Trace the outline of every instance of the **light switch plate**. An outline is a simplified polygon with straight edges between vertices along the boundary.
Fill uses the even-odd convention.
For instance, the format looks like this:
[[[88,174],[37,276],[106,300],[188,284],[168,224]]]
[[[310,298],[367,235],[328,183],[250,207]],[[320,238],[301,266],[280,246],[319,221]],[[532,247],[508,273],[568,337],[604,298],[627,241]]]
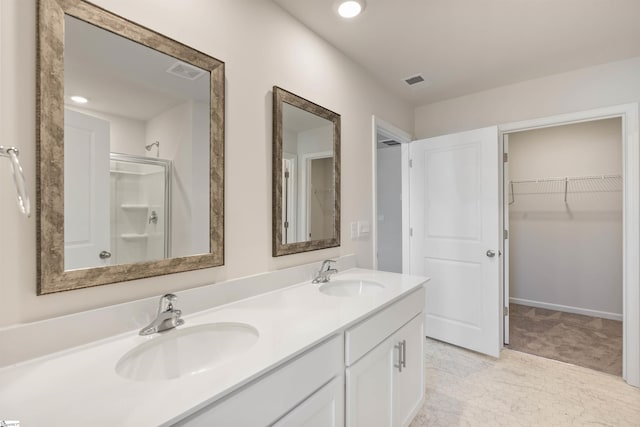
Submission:
[[[368,236],[370,232],[370,225],[369,221],[358,221],[358,226],[357,228],[358,236]]]
[[[350,235],[352,240],[356,240],[358,237],[358,223],[356,222],[351,222],[350,225]]]

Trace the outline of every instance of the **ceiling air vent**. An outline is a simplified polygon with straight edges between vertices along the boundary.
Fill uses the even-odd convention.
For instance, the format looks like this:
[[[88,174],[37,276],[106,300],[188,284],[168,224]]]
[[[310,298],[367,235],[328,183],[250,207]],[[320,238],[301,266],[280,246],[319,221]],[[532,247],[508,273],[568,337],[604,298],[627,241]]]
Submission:
[[[388,146],[391,146],[400,145],[400,142],[396,141],[392,139],[387,139],[389,140],[381,140],[380,142]]]
[[[420,74],[413,76],[404,79],[405,83],[411,86],[419,84],[425,82],[425,81],[424,77]]]
[[[194,80],[198,78],[206,72],[201,69],[185,63],[180,61],[178,61],[170,67],[166,72],[182,78],[190,80]]]

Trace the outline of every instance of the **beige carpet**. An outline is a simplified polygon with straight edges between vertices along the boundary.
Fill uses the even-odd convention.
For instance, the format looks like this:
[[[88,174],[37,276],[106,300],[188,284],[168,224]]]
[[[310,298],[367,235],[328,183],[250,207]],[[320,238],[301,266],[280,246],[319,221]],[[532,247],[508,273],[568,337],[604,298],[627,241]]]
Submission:
[[[510,304],[510,338],[509,349],[520,351],[593,369],[618,376],[622,376],[622,322],[551,310],[531,307],[515,304]]]
[[[410,427],[497,426],[640,426],[640,390],[625,384],[621,378],[589,369],[510,350],[503,350],[498,360],[439,342],[427,340],[425,347],[425,377],[426,393],[425,402]]]

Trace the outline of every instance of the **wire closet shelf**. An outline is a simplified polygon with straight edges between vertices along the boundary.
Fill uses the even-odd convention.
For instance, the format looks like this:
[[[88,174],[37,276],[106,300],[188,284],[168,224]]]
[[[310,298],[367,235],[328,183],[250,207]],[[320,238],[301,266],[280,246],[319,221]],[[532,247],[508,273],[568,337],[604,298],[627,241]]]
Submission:
[[[520,180],[513,180],[509,182],[509,204],[515,203],[515,195],[546,194],[564,194],[564,198],[565,204],[568,200],[568,194],[573,193],[587,193],[618,192],[622,191],[622,175],[592,175],[588,176],[577,176],[555,177]]]

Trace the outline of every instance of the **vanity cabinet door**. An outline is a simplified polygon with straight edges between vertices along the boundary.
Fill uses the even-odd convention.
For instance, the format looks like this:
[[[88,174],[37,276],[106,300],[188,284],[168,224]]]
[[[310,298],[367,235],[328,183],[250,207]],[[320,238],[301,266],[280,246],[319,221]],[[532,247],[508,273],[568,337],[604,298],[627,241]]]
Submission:
[[[344,378],[340,376],[335,378],[308,398],[289,413],[273,425],[273,427],[344,427]]]
[[[424,339],[422,314],[419,314],[346,370],[346,418],[348,427],[403,427],[409,425],[424,400],[424,372],[423,349]]]
[[[390,337],[375,348],[346,370],[346,413],[347,427],[387,427],[392,425],[393,385],[394,365],[397,360],[397,351],[394,347],[395,342]]]
[[[402,371],[398,367],[394,369],[393,386],[394,391],[393,410],[394,426],[408,426],[422,404],[424,399],[424,357],[423,348],[425,339],[423,322],[424,316],[418,315],[394,334],[393,339],[395,346],[403,346],[401,357]]]

